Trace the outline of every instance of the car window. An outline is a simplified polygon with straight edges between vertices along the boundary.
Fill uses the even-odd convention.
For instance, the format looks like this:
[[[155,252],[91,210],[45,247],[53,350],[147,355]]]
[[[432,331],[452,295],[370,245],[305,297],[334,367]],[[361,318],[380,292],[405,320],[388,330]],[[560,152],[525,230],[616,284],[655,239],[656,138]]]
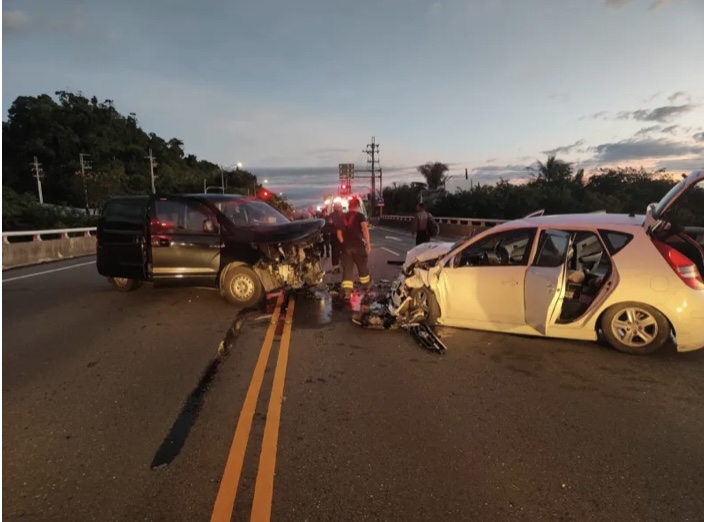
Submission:
[[[621,250],[633,239],[633,235],[621,232],[606,230],[598,230],[612,256]]]
[[[115,223],[125,223],[136,224],[144,226],[144,222],[146,213],[146,207],[147,199],[118,199],[110,201],[106,204],[103,210],[102,217],[106,222]]]
[[[533,265],[540,267],[558,267],[564,263],[569,243],[570,234],[567,232],[552,230],[541,232],[541,235],[536,256]]]
[[[155,202],[155,214],[152,221],[152,230],[164,233],[182,233],[197,234],[208,233],[205,228],[204,225],[207,220],[215,221],[215,217],[206,207],[193,203],[176,200],[160,199]]]
[[[288,223],[291,221],[267,203],[255,199],[239,198],[223,202],[218,202],[215,206],[234,224],[240,226],[249,226],[272,225]]]
[[[477,266],[523,266],[527,265],[536,229],[532,228],[526,228],[493,233],[468,246],[454,256],[452,267]]]

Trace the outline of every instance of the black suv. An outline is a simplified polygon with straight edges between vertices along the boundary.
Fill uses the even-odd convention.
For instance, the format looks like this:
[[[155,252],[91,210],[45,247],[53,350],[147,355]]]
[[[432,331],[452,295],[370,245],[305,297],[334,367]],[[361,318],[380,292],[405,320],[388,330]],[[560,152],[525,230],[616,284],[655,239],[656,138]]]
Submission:
[[[219,288],[222,295],[234,304],[247,307],[260,303],[268,291],[317,285],[325,275],[321,268],[319,242],[324,221],[319,219],[291,221],[265,202],[255,198],[224,194],[194,194],[190,195],[162,195],[121,197],[110,200],[104,207],[97,228],[97,270],[119,290],[130,291],[140,286],[143,281],[213,286]]]

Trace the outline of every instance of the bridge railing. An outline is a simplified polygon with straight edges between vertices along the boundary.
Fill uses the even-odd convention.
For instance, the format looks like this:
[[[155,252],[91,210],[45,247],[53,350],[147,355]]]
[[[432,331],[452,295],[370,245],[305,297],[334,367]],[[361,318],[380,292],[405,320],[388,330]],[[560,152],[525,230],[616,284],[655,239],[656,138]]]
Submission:
[[[475,218],[433,217],[438,224],[440,231],[438,235],[451,238],[458,237],[462,237],[479,232],[505,222],[506,220]],[[414,216],[384,215],[375,220],[378,225],[410,230],[411,223]]]
[[[84,227],[80,228],[50,229],[30,231],[14,231],[2,232],[2,240],[3,244],[10,244],[14,242],[38,241],[60,239],[67,239],[71,237],[87,237],[95,234],[96,227]]]

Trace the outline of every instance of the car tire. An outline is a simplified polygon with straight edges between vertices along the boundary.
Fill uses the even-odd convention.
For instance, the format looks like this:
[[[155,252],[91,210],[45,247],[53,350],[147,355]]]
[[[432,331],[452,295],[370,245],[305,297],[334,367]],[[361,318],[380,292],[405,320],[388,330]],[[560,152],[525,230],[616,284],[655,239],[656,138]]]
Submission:
[[[108,277],[108,281],[112,284],[114,288],[121,292],[129,292],[138,289],[142,285],[142,281],[134,279],[129,278],[115,277]]]
[[[670,324],[663,314],[651,306],[636,302],[625,302],[613,306],[606,310],[601,319],[600,326],[603,337],[612,347],[621,352],[637,355],[645,355],[654,353],[664,346],[670,339]]]
[[[241,265],[228,269],[223,280],[223,293],[227,300],[232,304],[240,307],[247,308],[255,306],[261,302],[264,296],[264,292],[262,284],[258,276],[250,267]]]
[[[412,290],[412,296],[414,307],[418,307],[419,306],[423,308],[425,313],[425,322],[428,326],[432,326],[436,324],[440,316],[440,309],[434,292],[428,288],[423,287]]]

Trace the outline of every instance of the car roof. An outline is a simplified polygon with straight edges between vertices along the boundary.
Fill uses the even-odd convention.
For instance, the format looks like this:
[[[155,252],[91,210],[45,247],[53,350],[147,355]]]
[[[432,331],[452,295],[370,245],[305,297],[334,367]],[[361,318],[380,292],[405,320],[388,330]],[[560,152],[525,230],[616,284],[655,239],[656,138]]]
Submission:
[[[587,213],[580,214],[569,214],[547,215],[509,221],[496,226],[491,229],[495,230],[523,227],[554,227],[558,228],[563,227],[593,227],[597,228],[610,226],[625,227],[641,227],[645,219],[645,215],[627,214]]]
[[[183,194],[183,196],[192,197],[203,199],[210,201],[216,202],[223,201],[230,201],[234,199],[241,199],[245,198],[245,196],[237,194],[208,193],[189,193],[187,194]]]

